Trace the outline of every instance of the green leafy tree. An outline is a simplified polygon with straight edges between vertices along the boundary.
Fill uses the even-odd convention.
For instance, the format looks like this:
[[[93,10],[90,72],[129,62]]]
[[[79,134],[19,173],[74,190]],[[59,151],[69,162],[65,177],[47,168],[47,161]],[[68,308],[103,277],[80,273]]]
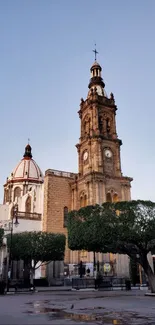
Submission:
[[[136,201],[111,203],[105,203],[101,206],[97,205],[83,208],[78,211],[73,211],[69,214],[68,221],[68,240],[69,246],[72,250],[83,249],[90,251],[102,252],[104,253],[109,252],[114,253],[127,254],[135,263],[139,263],[143,268],[145,273],[147,276],[152,292],[155,292],[155,276],[148,260],[148,253],[152,252],[155,248],[155,203],[148,201],[143,201],[140,200]]]
[[[61,234],[57,234],[44,232],[38,231],[40,232],[25,232],[13,234],[12,239],[11,252],[11,256],[12,260],[20,260],[20,259],[25,261],[29,267],[30,272],[31,276],[31,282],[33,285],[34,274],[35,276],[35,270],[42,265],[51,261],[59,260],[63,260],[64,258],[65,244],[66,240],[65,235]],[[11,238],[9,234],[8,239],[8,247],[10,247]]]
[[[105,253],[110,251],[110,249],[115,250],[114,242],[116,242],[117,238],[116,226],[117,222],[117,218],[115,218],[115,212],[110,203],[105,203],[104,206],[97,205],[93,206],[88,206],[77,211],[71,211],[68,215],[68,221],[67,225],[68,229],[68,240],[69,248],[73,250],[81,250],[83,249],[88,251],[101,252]]]

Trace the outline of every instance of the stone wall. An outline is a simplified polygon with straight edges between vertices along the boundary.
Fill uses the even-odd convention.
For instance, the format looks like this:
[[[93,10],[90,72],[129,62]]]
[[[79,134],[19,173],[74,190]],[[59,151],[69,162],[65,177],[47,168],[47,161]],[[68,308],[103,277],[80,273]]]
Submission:
[[[74,181],[74,177],[73,175],[68,173],[64,174],[63,175],[61,171],[60,174],[52,172],[52,170],[46,172],[45,176],[44,187],[44,205],[43,226],[43,230],[46,231],[56,233],[61,233],[65,234],[67,239],[67,229],[64,225],[64,207],[67,207],[69,211],[70,209],[71,211],[71,188],[70,184]],[[69,250],[67,246],[67,242],[66,240],[65,262],[69,264]],[[67,176],[62,176],[65,175]]]

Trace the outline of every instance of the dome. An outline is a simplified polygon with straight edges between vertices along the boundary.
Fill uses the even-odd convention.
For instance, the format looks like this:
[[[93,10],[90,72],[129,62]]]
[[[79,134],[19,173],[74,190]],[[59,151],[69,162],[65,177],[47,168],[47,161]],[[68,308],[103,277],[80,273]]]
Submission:
[[[42,173],[39,167],[36,162],[32,159],[32,155],[31,151],[32,149],[30,145],[28,144],[25,148],[25,152],[23,156],[24,157],[15,168],[11,174],[8,178],[7,181],[16,182],[20,182],[27,181],[35,183],[43,183],[44,178]]]
[[[100,64],[96,61],[92,64],[91,69],[91,70],[95,68],[99,68],[97,69],[101,70],[101,68]]]

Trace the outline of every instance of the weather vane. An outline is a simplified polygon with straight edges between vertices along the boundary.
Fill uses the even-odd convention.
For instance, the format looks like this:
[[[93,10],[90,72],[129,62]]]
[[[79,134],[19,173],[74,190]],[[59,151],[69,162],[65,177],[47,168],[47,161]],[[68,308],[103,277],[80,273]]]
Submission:
[[[96,58],[98,53],[96,49],[96,43],[95,46],[95,50],[92,51],[95,53],[95,60],[96,62]]]

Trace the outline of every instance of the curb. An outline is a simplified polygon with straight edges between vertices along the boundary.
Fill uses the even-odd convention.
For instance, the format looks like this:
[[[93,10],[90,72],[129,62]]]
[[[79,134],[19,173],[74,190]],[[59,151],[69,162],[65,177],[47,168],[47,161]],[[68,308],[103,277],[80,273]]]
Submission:
[[[147,292],[149,293],[145,293],[145,296],[148,296],[155,297],[155,293]]]

